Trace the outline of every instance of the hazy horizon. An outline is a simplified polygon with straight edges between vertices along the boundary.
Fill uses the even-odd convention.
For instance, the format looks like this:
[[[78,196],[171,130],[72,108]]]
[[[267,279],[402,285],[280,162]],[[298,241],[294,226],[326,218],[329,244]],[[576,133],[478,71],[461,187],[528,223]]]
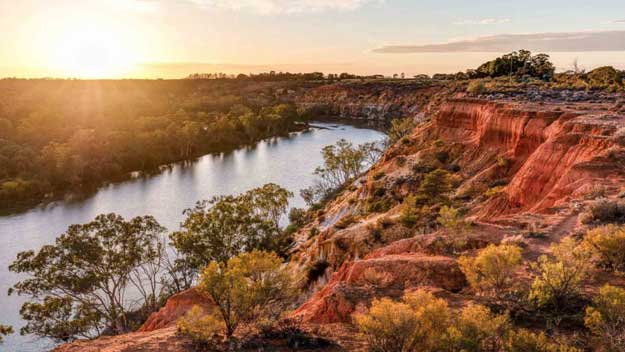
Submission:
[[[625,13],[625,3],[614,0],[603,0],[592,3],[559,0],[545,1],[531,0],[521,3],[504,3],[494,0],[481,0],[470,4],[459,0],[432,1],[375,0],[84,0],[79,3],[69,0],[57,0],[53,6],[41,0],[25,0],[18,2],[0,0],[0,23],[6,30],[0,34],[0,77],[119,78],[181,78],[196,72],[254,73],[270,70],[298,72],[352,73],[364,75],[404,73],[409,77],[416,74],[451,73],[473,68],[486,60],[511,50],[524,49],[550,54],[559,71],[570,69],[575,59],[586,69],[607,65],[625,68],[625,16],[614,14]]]

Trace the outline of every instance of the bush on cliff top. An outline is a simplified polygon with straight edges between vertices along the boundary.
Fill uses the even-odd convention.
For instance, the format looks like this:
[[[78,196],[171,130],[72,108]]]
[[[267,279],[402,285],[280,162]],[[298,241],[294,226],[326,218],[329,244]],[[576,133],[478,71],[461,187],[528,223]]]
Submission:
[[[512,352],[580,352],[564,344],[551,342],[544,334],[536,334],[526,330],[513,328],[507,315],[494,313],[484,306],[476,305],[469,305],[457,313],[450,309],[445,301],[423,290],[418,290],[404,296],[400,302],[388,298],[376,299],[366,313],[356,316],[357,325],[369,342],[369,350],[373,352],[436,352],[440,351],[459,352],[505,351]]]
[[[479,292],[491,294],[498,296],[508,290],[512,283],[514,273],[519,267],[521,263],[521,248],[511,245],[494,245],[492,244],[478,252],[477,256],[473,257],[468,257],[464,256],[459,259],[459,264],[462,271],[465,275],[471,287]]]

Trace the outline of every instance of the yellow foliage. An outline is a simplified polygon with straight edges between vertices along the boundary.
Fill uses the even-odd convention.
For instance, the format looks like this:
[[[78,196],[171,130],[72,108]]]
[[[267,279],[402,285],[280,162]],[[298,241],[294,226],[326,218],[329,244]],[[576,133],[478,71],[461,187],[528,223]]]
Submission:
[[[578,245],[573,238],[568,237],[564,239],[558,244],[551,247],[554,258],[549,258],[546,256],[541,256],[538,261],[533,267],[538,273],[531,286],[529,298],[535,302],[539,306],[545,306],[550,305],[557,310],[565,305],[568,299],[578,294],[581,288],[583,281],[588,275],[591,268],[590,263],[590,252],[583,246]]]
[[[226,336],[230,337],[241,323],[252,323],[256,321],[273,319],[278,317],[290,303],[296,292],[294,283],[286,267],[282,266],[282,261],[276,254],[257,251],[252,251],[230,259],[226,264],[213,262],[203,271],[198,288],[209,295],[219,307],[226,329]]]
[[[585,324],[592,333],[597,346],[602,351],[625,351],[625,289],[607,285],[600,289],[599,293],[593,300],[593,306],[586,309]]]
[[[479,292],[490,293],[497,295],[508,289],[511,284],[514,273],[521,263],[521,249],[513,245],[490,245],[483,249],[474,257],[468,257],[464,256],[459,259],[459,264],[470,285]]]
[[[589,248],[598,258],[599,265],[613,271],[625,271],[625,226],[620,227],[613,225],[609,225],[594,229],[588,232],[585,237],[584,242]]]
[[[197,342],[204,343],[208,343],[216,339],[219,334],[223,334],[225,330],[225,326],[222,319],[213,313],[206,314],[200,306],[194,306],[193,308],[177,321],[177,328],[180,333],[190,337]]]

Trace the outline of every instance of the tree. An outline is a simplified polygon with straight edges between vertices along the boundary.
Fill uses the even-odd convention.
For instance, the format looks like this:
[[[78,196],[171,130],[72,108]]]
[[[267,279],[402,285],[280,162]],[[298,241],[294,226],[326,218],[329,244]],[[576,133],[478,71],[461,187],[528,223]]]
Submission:
[[[591,268],[590,259],[591,255],[584,247],[577,244],[574,239],[567,237],[558,244],[551,247],[553,255],[553,259],[546,256],[541,256],[536,264],[531,267],[538,272],[531,286],[529,298],[536,303],[538,307],[547,307],[552,309],[556,312],[560,312],[567,304],[569,300],[579,294],[583,281],[587,276]]]
[[[441,202],[446,202],[448,199],[447,195],[451,190],[451,183],[449,174],[446,170],[440,169],[436,169],[426,175],[418,190],[418,200],[427,204],[433,204]]]
[[[494,245],[492,244],[478,252],[477,256],[473,257],[468,257],[464,256],[459,259],[460,268],[467,278],[471,287],[480,292],[492,294],[498,296],[510,287],[514,273],[521,263],[521,249],[512,245]]]
[[[254,250],[248,253],[244,253],[230,259],[226,262],[212,261],[202,273],[198,287],[203,292],[209,295],[218,308],[220,316],[225,326],[225,335],[229,340],[241,324],[257,322],[261,320],[275,320],[290,303],[296,291],[293,281],[288,270],[277,255]]]
[[[90,338],[105,333],[123,333],[133,328],[129,313],[142,308],[147,299],[149,312],[158,308],[153,302],[158,299],[160,283],[150,281],[157,280],[160,274],[154,274],[147,268],[159,264],[163,252],[161,236],[165,230],[151,217],[137,217],[129,221],[116,214],[99,215],[91,223],[70,226],[66,232],[57,238],[55,244],[42,247],[38,252],[31,251],[21,252],[10,266],[10,271],[30,276],[15,284],[10,293],[14,291],[21,295],[29,296],[31,300],[22,306],[21,315],[27,323],[20,331],[24,334],[31,333],[64,341],[82,337]],[[144,299],[138,302],[131,300],[128,293],[131,289],[142,294]]]
[[[475,74],[479,77],[521,76],[525,75],[545,80],[551,80],[555,71],[555,67],[550,61],[550,57],[545,54],[539,54],[532,56],[531,52],[526,50],[520,50],[502,56],[491,61],[485,63],[478,67]]]
[[[343,186],[358,176],[381,156],[382,151],[376,143],[367,143],[356,147],[345,139],[341,139],[334,145],[327,146],[322,149],[322,153],[324,161],[324,165],[316,169],[314,173],[318,178],[315,184],[311,187],[304,189],[300,192],[303,199],[310,205],[327,198]]]
[[[599,294],[593,298],[593,306],[586,308],[585,323],[586,327],[590,329],[599,351],[614,352],[625,350],[625,289],[607,285],[600,289]]]
[[[285,214],[288,206],[288,200],[292,193],[274,184],[268,184],[260,188],[257,188],[236,196],[223,196],[215,197],[209,201],[198,202],[195,208],[186,210],[187,217],[182,224],[182,230],[171,234],[172,245],[179,251],[182,256],[181,260],[186,261],[188,267],[197,273],[201,269],[213,261],[224,262],[241,253],[257,249],[284,252],[289,245],[288,238],[284,238],[282,230],[279,223],[281,216]]]

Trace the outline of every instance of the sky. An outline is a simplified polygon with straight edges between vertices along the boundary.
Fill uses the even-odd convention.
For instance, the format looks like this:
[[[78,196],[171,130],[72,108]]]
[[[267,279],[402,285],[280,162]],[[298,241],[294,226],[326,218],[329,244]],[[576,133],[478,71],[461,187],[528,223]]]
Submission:
[[[514,0],[146,0],[0,0],[0,77],[155,78],[180,78],[195,72],[249,73],[267,70],[309,72],[376,74],[404,73],[408,75],[464,71],[502,53],[522,48],[549,53],[559,70],[570,69],[575,60],[586,69],[610,64],[625,70],[625,0]]]

